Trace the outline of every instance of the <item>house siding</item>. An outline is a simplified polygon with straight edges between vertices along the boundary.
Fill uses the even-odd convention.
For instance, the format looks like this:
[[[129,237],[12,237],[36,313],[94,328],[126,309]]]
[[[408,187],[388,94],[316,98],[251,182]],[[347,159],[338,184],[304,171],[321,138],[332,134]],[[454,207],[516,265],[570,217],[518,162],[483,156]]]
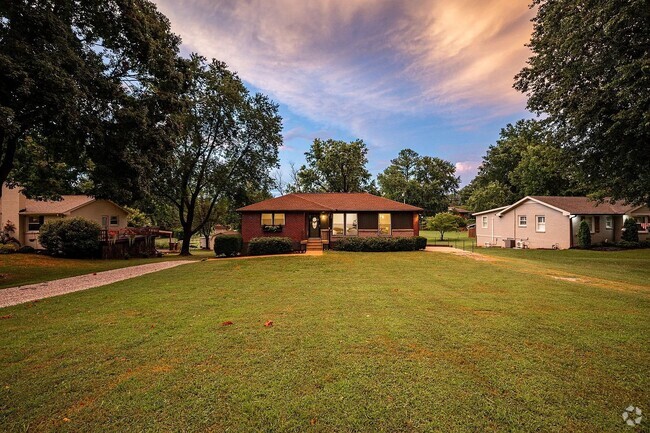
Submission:
[[[476,224],[477,244],[482,247],[488,243],[501,247],[505,246],[504,239],[526,240],[529,248],[539,249],[552,248],[555,244],[561,249],[571,248],[569,217],[564,215],[559,211],[532,201],[523,203],[498,217],[498,211],[476,216]],[[546,232],[537,232],[536,216],[544,216],[546,220]],[[519,227],[519,218],[522,214],[527,217],[527,227]],[[482,220],[484,216],[488,216],[488,227],[483,229]]]
[[[261,222],[261,216],[262,212],[248,212],[242,213],[241,233],[245,252],[251,239],[258,237],[288,237],[292,239],[295,250],[299,250],[301,241],[307,238],[306,227],[306,212],[283,212],[277,211],[275,213],[285,213],[285,224],[281,233],[271,233],[263,232]]]

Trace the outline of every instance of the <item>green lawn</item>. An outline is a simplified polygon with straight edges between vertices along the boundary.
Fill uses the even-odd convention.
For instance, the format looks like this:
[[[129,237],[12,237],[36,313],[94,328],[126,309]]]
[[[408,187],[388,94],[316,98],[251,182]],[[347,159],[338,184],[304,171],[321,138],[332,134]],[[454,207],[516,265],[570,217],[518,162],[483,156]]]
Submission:
[[[36,283],[90,273],[156,262],[163,260],[169,260],[186,259],[177,255],[167,255],[162,258],[141,259],[137,258],[126,260],[122,259],[114,260],[85,260],[56,258],[39,254],[12,254],[10,255],[0,255],[0,289],[4,288]],[[192,250],[193,259],[213,257],[214,253],[210,251]]]
[[[497,248],[479,248],[474,251],[493,257],[508,259],[524,266],[529,265],[548,270],[554,270],[573,273],[582,276],[592,277],[619,282],[637,284],[650,284],[650,249],[617,251],[565,250],[525,250]]]
[[[461,231],[454,231],[452,232],[446,232],[444,235],[444,240],[448,240],[452,241],[457,240],[468,240],[468,231],[459,232]],[[425,237],[431,241],[436,241],[440,242],[440,233],[437,231],[421,230],[419,235]]]
[[[638,278],[634,287],[618,282],[610,288],[552,279],[516,258],[480,260],[443,253],[327,253],[321,257],[300,256],[199,262],[103,287],[0,310],[0,349],[0,431],[235,431],[320,431],[406,431],[561,431],[566,432],[631,431],[621,420],[622,410],[632,403],[646,409],[650,395],[650,284]],[[621,255],[618,259],[631,269],[648,268],[648,256]],[[567,269],[580,272],[583,261],[573,266],[566,260]],[[648,431],[646,420],[636,431]],[[614,256],[602,253],[603,263]],[[275,322],[273,327],[262,326],[268,320]]]

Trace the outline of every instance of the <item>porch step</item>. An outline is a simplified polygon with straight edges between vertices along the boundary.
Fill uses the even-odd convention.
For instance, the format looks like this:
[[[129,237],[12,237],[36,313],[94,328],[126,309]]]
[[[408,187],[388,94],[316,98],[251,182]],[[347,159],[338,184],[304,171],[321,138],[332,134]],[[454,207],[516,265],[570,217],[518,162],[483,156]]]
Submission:
[[[322,251],[323,249],[323,243],[321,239],[319,238],[310,238],[307,240],[306,247],[306,251]]]

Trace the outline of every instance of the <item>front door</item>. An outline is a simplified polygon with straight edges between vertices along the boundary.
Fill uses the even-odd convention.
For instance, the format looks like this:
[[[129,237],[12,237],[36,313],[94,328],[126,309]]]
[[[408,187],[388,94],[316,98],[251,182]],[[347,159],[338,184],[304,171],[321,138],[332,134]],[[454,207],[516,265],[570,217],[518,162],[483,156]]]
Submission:
[[[308,225],[309,225],[308,231],[310,239],[311,238],[320,238],[320,220],[319,215],[315,214],[311,214],[313,215],[309,215]]]

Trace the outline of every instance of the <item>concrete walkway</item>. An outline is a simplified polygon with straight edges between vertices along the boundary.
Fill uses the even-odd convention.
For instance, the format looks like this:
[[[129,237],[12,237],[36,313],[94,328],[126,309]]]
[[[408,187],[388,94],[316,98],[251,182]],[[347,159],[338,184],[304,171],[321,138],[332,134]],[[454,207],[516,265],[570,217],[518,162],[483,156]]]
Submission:
[[[174,261],[167,261],[134,266],[89,274],[15,287],[0,289],[0,308],[79,291],[101,286],[124,280],[190,263],[197,263],[197,261],[189,260],[178,260]]]

